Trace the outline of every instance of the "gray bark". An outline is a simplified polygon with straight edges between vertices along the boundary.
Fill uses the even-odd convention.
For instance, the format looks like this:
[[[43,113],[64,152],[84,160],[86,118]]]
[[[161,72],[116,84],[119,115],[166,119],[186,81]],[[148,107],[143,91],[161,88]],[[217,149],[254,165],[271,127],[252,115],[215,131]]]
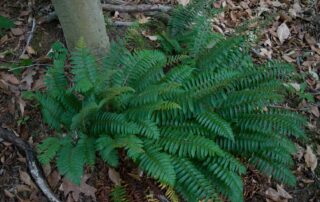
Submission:
[[[87,47],[91,49],[95,55],[99,56],[104,54],[109,48],[109,39],[107,35],[104,18],[101,5],[100,0],[52,0],[54,6],[63,30],[64,34],[69,50],[74,50],[79,39],[83,37]]]

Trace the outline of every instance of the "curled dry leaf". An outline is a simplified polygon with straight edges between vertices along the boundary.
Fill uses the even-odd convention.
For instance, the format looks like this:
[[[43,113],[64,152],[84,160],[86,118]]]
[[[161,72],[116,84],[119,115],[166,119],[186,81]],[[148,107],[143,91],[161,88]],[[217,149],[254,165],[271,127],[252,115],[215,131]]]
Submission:
[[[114,184],[118,186],[119,185],[121,185],[121,181],[120,176],[118,172],[111,168],[109,168],[108,173],[108,175],[110,179]]]
[[[320,114],[318,106],[312,106],[310,111],[311,111],[312,114],[318,118],[320,117]]]
[[[286,202],[289,200],[287,199],[292,199],[292,196],[287,192],[279,185],[277,185],[277,190],[276,190],[272,188],[268,188],[265,193],[268,198],[275,202]]]
[[[286,199],[292,199],[292,196],[281,186],[277,184],[277,190],[281,197],[285,198]]]
[[[305,152],[305,149],[299,145],[297,144],[295,144],[295,145],[297,149],[297,151],[294,155],[294,156],[299,162],[301,160]]]
[[[316,169],[317,165],[317,158],[315,154],[314,154],[310,145],[308,145],[306,151],[304,155],[305,161],[306,164],[308,168],[310,168],[313,173],[315,169]]]
[[[278,27],[277,31],[277,35],[281,44],[284,43],[285,40],[289,38],[290,34],[290,30],[286,24],[285,22],[283,23]]]

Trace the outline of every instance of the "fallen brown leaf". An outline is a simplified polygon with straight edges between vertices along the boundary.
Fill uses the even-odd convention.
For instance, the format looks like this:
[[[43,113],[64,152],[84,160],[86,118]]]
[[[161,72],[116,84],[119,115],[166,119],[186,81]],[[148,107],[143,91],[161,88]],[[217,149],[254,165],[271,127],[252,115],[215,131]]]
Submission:
[[[19,85],[20,83],[20,82],[13,74],[9,74],[2,72],[1,71],[0,76],[4,81],[5,81],[14,85]]]
[[[108,175],[111,181],[116,185],[121,185],[121,180],[120,176],[118,172],[111,168],[109,168],[108,173]]]
[[[20,178],[22,182],[29,186],[33,189],[36,189],[36,186],[33,182],[29,174],[26,172],[20,170],[19,172],[20,174]]]
[[[281,44],[283,44],[285,40],[289,38],[290,34],[290,30],[286,24],[285,22],[281,24],[277,29],[277,35]]]
[[[320,117],[320,114],[318,106],[312,106],[310,111],[312,111],[310,112],[318,118]]]
[[[70,193],[71,193],[73,198],[75,201],[79,201],[79,197],[81,193],[82,193],[87,196],[91,196],[95,202],[96,200],[96,195],[95,197],[96,188],[93,187],[87,184],[86,183],[90,176],[88,175],[84,175],[81,182],[80,186],[78,186],[70,182],[68,179],[64,178],[63,177],[63,182],[60,187],[59,190],[63,191],[65,196],[66,196]]]
[[[24,30],[20,28],[11,28],[11,31],[14,36],[19,36],[23,34],[24,32]]]
[[[316,169],[317,165],[317,158],[315,154],[314,154],[310,145],[308,145],[306,151],[304,155],[305,161],[306,164],[308,168],[310,168],[313,173],[315,169]]]

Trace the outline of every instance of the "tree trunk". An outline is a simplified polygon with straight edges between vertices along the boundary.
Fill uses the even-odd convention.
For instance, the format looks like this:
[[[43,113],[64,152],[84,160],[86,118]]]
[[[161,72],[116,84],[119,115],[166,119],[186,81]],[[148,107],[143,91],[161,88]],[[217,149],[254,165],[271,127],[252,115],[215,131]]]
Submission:
[[[55,10],[57,14],[62,27],[69,51],[73,51],[77,43],[82,36],[87,47],[91,49],[95,55],[102,56],[109,48],[109,39],[106,32],[106,28],[103,14],[101,6],[100,0],[52,0]]]

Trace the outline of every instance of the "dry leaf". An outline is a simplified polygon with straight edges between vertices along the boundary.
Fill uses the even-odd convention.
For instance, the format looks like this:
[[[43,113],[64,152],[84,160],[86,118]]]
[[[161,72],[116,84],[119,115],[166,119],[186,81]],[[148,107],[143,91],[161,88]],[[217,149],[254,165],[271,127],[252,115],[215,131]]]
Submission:
[[[283,55],[282,58],[286,61],[290,63],[292,63],[296,62],[296,60],[287,55]]]
[[[111,181],[116,185],[121,185],[121,181],[120,176],[118,172],[111,168],[109,168],[108,173],[108,175]]]
[[[303,156],[305,152],[305,149],[299,145],[297,144],[295,144],[295,145],[297,149],[297,151],[294,155],[295,159],[296,158],[299,162]]]
[[[138,19],[139,24],[144,24],[148,22],[149,22],[150,17],[145,17],[144,15],[140,15],[139,21]]]
[[[1,78],[5,81],[12,84],[17,85],[21,84],[20,83],[20,82],[13,74],[9,74],[2,72],[0,74],[0,78]]]
[[[11,31],[13,35],[18,36],[22,35],[24,33],[23,29],[19,28],[12,28]]]
[[[58,184],[61,178],[61,176],[56,170],[52,172],[48,177],[48,181],[51,187],[55,188]]]
[[[312,106],[311,109],[311,113],[317,117],[318,119],[320,116],[319,108],[316,106]]]
[[[295,83],[289,83],[290,87],[291,85],[295,90],[299,92],[301,88],[299,83],[293,82]]]
[[[65,196],[66,196],[71,192],[72,192],[72,196],[75,201],[79,201],[79,197],[81,193],[82,193],[87,196],[91,196],[95,202],[96,200],[96,195],[95,197],[96,188],[93,187],[87,184],[86,183],[90,176],[88,175],[84,175],[81,182],[80,186],[78,186],[70,182],[68,179],[64,178],[63,177],[63,182],[60,187],[59,190],[63,191]]]
[[[19,192],[26,192],[24,191],[28,192],[31,192],[32,191],[28,186],[24,185],[16,185],[16,191]]]
[[[24,111],[26,104],[26,103],[23,99],[22,100],[20,96],[17,101],[17,102],[19,105],[20,110],[22,117],[24,115]]]
[[[294,3],[292,8],[289,9],[289,14],[293,17],[295,18],[298,15],[302,12],[302,9],[300,5],[299,1],[295,0],[295,3]]]
[[[20,177],[21,181],[27,185],[29,185],[32,189],[36,189],[36,186],[33,182],[31,178],[28,173],[27,173],[23,171],[19,171],[20,175]]]
[[[310,168],[312,172],[316,169],[317,165],[317,158],[315,154],[314,154],[310,145],[308,145],[306,151],[304,155],[305,161],[306,164],[308,168]]]
[[[4,188],[4,193],[7,197],[12,198],[14,198],[16,196],[7,190],[5,189]]]
[[[268,198],[275,202],[286,202],[289,200],[287,199],[292,199],[292,196],[287,192],[279,185],[277,185],[277,190],[276,190],[272,188],[268,188],[265,193]]]
[[[279,39],[281,44],[284,43],[285,40],[289,38],[290,34],[290,31],[288,27],[285,22],[283,23],[278,27],[277,31],[277,35]]]
[[[36,51],[30,46],[28,46],[27,45],[26,50],[29,55],[36,55]]]
[[[292,196],[286,191],[285,190],[283,187],[277,184],[277,190],[281,197],[287,199],[292,199]]]
[[[185,6],[189,4],[190,0],[176,0],[179,2],[177,3],[183,6]]]
[[[260,52],[259,54],[263,57],[268,57],[266,58],[271,59],[272,57],[272,55],[273,51],[271,50],[267,50],[266,48],[262,48],[261,47]]]
[[[274,189],[272,188],[268,188],[265,193],[267,197],[273,200],[274,201],[279,202],[277,201],[281,200],[279,193]]]

